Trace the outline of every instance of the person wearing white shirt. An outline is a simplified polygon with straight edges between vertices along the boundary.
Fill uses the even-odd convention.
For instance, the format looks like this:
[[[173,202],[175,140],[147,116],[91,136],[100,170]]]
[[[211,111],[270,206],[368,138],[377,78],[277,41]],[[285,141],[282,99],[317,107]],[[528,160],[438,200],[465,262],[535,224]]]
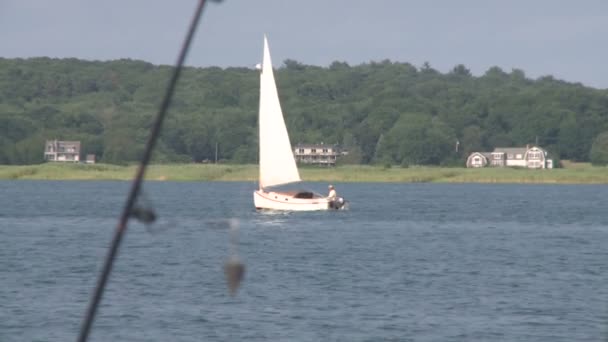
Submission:
[[[329,190],[328,198],[331,200],[335,200],[337,198],[337,194],[335,189],[333,185],[330,185],[328,186]]]

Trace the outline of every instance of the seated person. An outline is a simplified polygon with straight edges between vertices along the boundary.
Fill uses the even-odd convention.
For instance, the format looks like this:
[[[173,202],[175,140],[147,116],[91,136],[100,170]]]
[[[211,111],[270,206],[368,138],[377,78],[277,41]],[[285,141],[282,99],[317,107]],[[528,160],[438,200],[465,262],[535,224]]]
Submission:
[[[333,185],[330,185],[328,186],[329,190],[328,199],[333,200],[335,200],[337,198],[337,194],[335,189]]]

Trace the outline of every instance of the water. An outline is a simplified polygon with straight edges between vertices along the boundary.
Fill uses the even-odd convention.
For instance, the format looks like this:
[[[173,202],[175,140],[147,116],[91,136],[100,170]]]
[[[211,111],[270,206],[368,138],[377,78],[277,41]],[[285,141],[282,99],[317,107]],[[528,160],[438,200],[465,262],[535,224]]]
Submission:
[[[162,182],[145,184],[147,203],[155,207],[161,219],[150,228],[138,223],[130,224],[90,338],[94,341],[552,341],[596,341],[608,338],[608,216],[605,208],[608,186],[518,185],[337,184],[338,193],[351,200],[350,211],[313,213],[259,213],[252,209],[252,183],[184,183]],[[125,182],[1,181],[0,192],[0,341],[74,341],[130,184]],[[224,220],[236,217],[240,223],[238,252],[248,270],[236,297],[229,297],[222,268],[229,255],[229,234]],[[313,188],[324,189],[326,184],[313,184]]]

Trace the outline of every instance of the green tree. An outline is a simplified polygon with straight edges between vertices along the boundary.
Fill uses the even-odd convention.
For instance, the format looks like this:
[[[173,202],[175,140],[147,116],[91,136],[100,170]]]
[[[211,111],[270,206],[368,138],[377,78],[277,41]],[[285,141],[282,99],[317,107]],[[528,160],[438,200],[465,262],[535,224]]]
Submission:
[[[591,148],[590,155],[590,160],[593,165],[605,166],[608,165],[608,130],[599,134],[594,140]]]
[[[462,137],[459,141],[459,148],[463,157],[466,158],[473,152],[482,152],[486,150],[484,146],[483,140],[484,140],[482,131],[480,127],[476,126],[469,126],[464,129],[462,133]]]
[[[589,161],[594,137],[608,129],[608,104],[606,91],[545,77],[535,80],[527,78],[522,70],[513,69],[509,74],[497,67],[489,68],[482,77],[476,77],[461,63],[447,73],[441,73],[426,63],[419,67],[386,59],[358,65],[334,62],[328,67],[306,65],[289,59],[275,72],[281,102],[292,143],[341,143],[350,153],[341,160],[350,163],[370,163],[388,161],[392,163],[442,165],[449,164],[473,150],[489,150],[501,146],[521,146],[538,140],[541,146],[564,159]],[[124,163],[138,160],[172,68],[128,59],[104,62],[43,58],[17,59],[0,58],[0,163],[35,163],[40,161],[44,139],[81,140],[84,153],[95,153],[103,162]],[[214,160],[216,143],[222,159],[240,163],[257,162],[257,115],[259,95],[259,72],[251,68],[187,67],[183,72],[154,158],[157,162]],[[454,152],[456,136],[461,142],[459,156]]]

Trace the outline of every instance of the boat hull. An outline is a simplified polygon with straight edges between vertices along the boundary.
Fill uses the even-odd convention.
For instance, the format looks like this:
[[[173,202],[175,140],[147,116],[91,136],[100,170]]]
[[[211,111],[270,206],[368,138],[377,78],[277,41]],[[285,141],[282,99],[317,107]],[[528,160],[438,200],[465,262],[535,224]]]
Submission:
[[[293,196],[293,194],[277,192],[258,190],[253,193],[255,209],[283,210],[288,211],[314,211],[327,210],[332,209],[330,205],[331,201],[327,198],[297,198]]]

